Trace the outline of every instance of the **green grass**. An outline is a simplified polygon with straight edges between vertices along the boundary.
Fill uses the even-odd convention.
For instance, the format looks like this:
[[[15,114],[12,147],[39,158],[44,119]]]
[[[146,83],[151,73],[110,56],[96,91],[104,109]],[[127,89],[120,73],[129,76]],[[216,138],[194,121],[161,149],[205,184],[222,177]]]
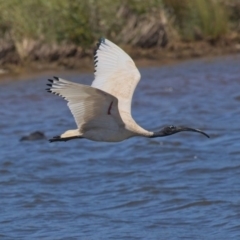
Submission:
[[[223,36],[227,33],[229,26],[228,27],[229,22],[228,9],[223,3],[218,0],[185,0],[181,1],[175,0],[164,0],[165,5],[172,10],[172,15],[174,18],[174,23],[178,29],[183,39],[188,40],[193,40],[200,37],[204,39],[216,39]]]
[[[118,0],[114,1],[110,0],[70,0],[26,0],[22,1],[16,0],[0,0],[0,31],[1,35],[10,34],[13,39],[20,40],[23,38],[41,39],[48,42],[60,42],[64,41],[84,45],[82,46],[89,45],[98,36],[109,34],[123,27],[123,20],[116,18],[116,14],[121,4],[127,4],[131,10],[137,14],[142,14],[147,12],[151,8],[158,6],[160,1],[159,0],[141,1],[137,0],[125,1]]]
[[[90,11],[88,1],[79,1],[75,0],[71,1],[57,0],[27,0],[21,1],[15,0],[3,1],[1,0],[0,5],[0,27],[2,35],[9,34],[14,40],[19,41],[24,38],[40,39],[47,42],[60,42],[65,41],[83,45],[84,46],[93,41],[93,36],[89,29],[91,29],[91,25],[89,21],[90,16],[89,15]]]
[[[194,40],[196,37],[196,31],[201,34],[203,39],[217,39],[225,35],[229,28],[229,19],[228,12],[220,0],[150,0],[146,1],[136,0],[60,0],[0,0],[0,38],[10,37],[14,41],[18,42],[24,39],[37,39],[47,43],[56,42],[73,43],[85,47],[89,47],[100,36],[115,38],[128,22],[128,18],[118,17],[118,12],[121,6],[126,6],[130,14],[134,14],[138,16],[149,14],[162,10],[164,10],[169,19],[174,19],[170,21],[183,40]]]

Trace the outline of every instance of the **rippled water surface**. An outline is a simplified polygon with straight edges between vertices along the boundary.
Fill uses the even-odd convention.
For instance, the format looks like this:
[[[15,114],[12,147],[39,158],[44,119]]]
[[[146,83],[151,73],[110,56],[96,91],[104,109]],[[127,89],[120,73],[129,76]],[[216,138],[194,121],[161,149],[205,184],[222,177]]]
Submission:
[[[211,60],[194,60],[175,65],[140,69],[142,79],[137,88],[133,100],[133,116],[139,124],[148,129],[158,128],[170,124],[197,127],[207,132],[211,136],[210,140],[196,133],[181,133],[164,138],[149,139],[141,138],[134,138],[118,143],[100,143],[82,139],[66,142],[49,143],[47,140],[19,142],[21,137],[37,130],[43,131],[49,138],[69,129],[75,128],[75,124],[65,101],[58,97],[45,92],[45,84],[50,75],[43,76],[17,81],[13,78],[0,82],[0,95],[1,99],[0,118],[0,239],[70,239],[182,239],[240,239],[240,56],[234,56]],[[90,85],[93,78],[92,74],[61,74],[61,77]]]

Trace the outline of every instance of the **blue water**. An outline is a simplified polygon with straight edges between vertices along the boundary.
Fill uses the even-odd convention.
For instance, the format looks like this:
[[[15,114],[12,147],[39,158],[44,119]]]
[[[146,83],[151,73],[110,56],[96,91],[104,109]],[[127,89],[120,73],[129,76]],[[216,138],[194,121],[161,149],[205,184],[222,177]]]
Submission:
[[[46,79],[53,76],[45,74],[20,80],[10,77],[0,82],[0,95],[1,99],[0,120],[0,239],[42,239],[46,240],[65,239],[69,240],[82,239],[90,240],[101,239],[240,239],[240,56],[231,56],[210,60],[195,60],[167,66],[140,69],[142,79],[136,90],[133,100],[133,116],[140,125],[147,129],[157,129],[166,125],[184,125],[202,129],[210,135],[210,139],[196,133],[181,133],[164,138],[149,139],[141,138],[134,138],[118,143],[101,143],[82,139],[65,142],[50,143],[46,140],[19,142],[21,137],[37,130],[44,132],[48,138],[59,134],[66,130],[75,128],[75,123],[64,100],[45,91]],[[60,77],[90,85],[93,78],[92,74],[64,73]]]

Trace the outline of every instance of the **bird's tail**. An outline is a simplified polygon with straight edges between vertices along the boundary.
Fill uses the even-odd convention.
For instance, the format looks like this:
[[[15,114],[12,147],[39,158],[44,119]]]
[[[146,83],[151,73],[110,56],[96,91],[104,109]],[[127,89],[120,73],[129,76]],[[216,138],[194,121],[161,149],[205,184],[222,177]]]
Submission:
[[[56,136],[50,139],[49,138],[49,142],[63,141],[65,142],[73,139],[82,138],[80,135],[78,130],[69,130],[59,136]]]

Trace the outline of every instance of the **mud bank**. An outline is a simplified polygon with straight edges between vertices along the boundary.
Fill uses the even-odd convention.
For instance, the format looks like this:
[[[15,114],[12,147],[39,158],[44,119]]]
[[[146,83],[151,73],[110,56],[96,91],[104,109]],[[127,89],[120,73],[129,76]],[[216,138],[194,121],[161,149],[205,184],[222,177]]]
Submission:
[[[0,75],[13,74],[20,74],[46,71],[51,70],[79,70],[85,72],[93,71],[93,52],[94,46],[90,49],[84,49],[78,46],[65,44],[59,45],[50,45],[34,42],[28,42],[27,41],[19,45],[14,44],[10,42],[2,42],[0,46]],[[209,57],[219,56],[229,54],[235,54],[240,53],[240,38],[236,36],[231,38],[219,40],[215,42],[207,41],[184,42],[178,41],[170,43],[164,47],[155,47],[147,49],[127,46],[121,46],[134,60],[138,66],[153,66],[171,63],[192,58]]]

